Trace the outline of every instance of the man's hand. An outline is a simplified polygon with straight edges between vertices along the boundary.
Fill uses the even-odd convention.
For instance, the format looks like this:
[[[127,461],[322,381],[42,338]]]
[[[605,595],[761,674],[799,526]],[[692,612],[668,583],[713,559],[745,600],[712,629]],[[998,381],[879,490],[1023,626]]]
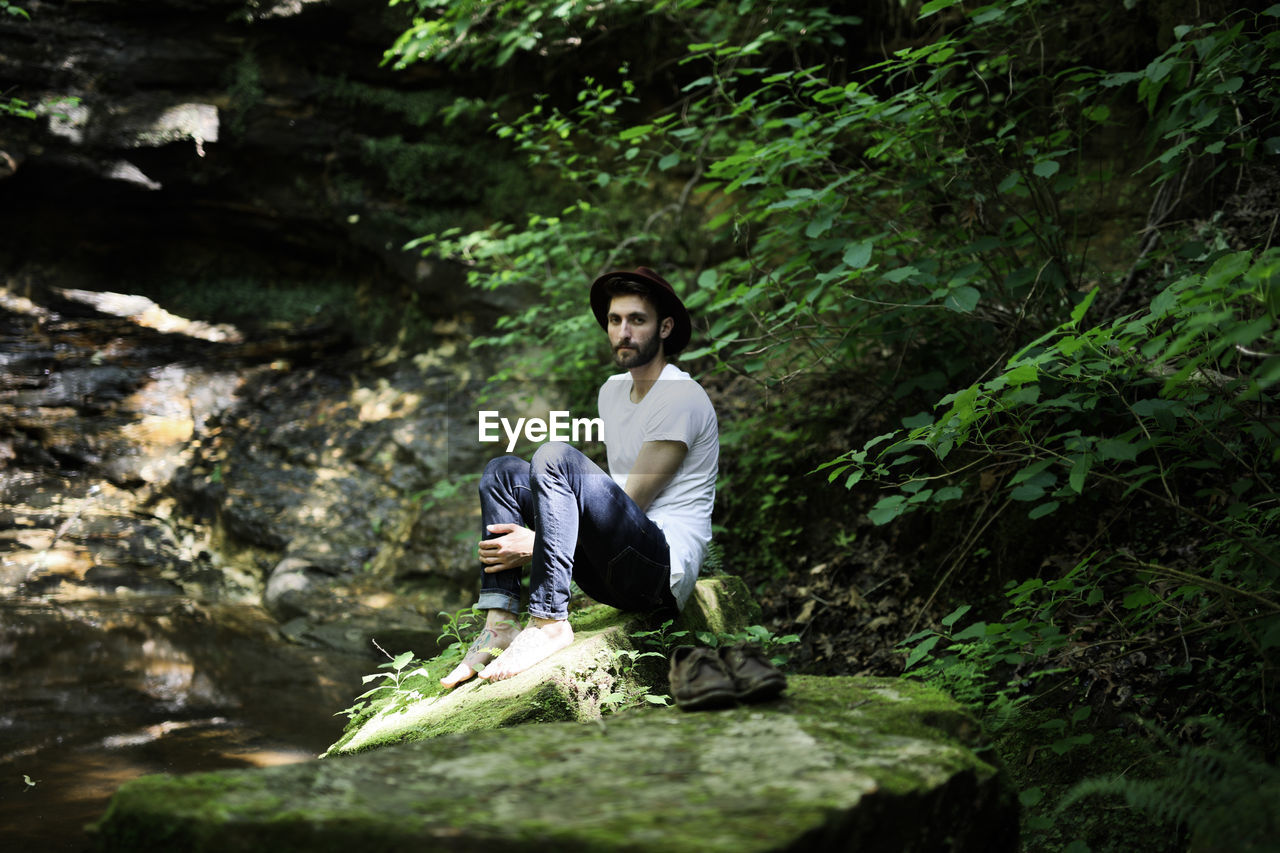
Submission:
[[[513,569],[525,565],[531,561],[535,536],[534,531],[516,524],[506,523],[490,524],[486,528],[489,533],[502,534],[495,538],[481,541],[479,545],[480,557],[485,573],[493,573]]]

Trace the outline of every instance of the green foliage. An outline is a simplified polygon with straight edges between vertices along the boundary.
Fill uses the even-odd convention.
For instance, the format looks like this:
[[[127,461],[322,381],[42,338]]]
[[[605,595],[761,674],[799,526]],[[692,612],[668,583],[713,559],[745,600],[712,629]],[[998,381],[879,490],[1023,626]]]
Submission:
[[[480,477],[479,473],[474,472],[467,474],[454,475],[447,479],[437,480],[431,487],[412,494],[408,500],[418,503],[422,511],[426,512],[441,505],[452,501],[465,490],[474,489]],[[472,534],[468,531],[465,535],[470,538]]]
[[[35,119],[38,114],[27,101],[16,97],[0,97],[0,113],[22,118]],[[25,9],[5,0],[0,0],[0,12],[8,15],[30,21],[30,15]]]
[[[443,60],[457,66],[464,63],[504,65],[519,53],[528,53],[549,45],[563,48],[579,44],[597,27],[617,25],[622,20],[641,16],[649,5],[656,11],[673,4],[674,0],[627,0],[604,4],[587,0],[557,0],[545,3],[493,2],[486,0],[412,0],[419,12],[412,25],[387,52],[386,60],[402,68],[420,60]],[[392,7],[407,0],[391,0]]]
[[[438,642],[443,643],[446,639],[451,640],[445,651],[459,652],[465,649],[468,643],[465,637],[475,632],[483,622],[486,612],[471,607],[461,609],[452,613],[441,611],[437,614],[444,620]]]
[[[1187,691],[1160,711],[1173,722],[1196,706],[1265,730],[1269,725],[1280,624],[1275,383],[1280,374],[1280,257],[1265,226],[1243,235],[1223,201],[1254,178],[1265,185],[1268,157],[1280,151],[1280,102],[1273,89],[1280,53],[1279,6],[1211,22],[1161,7],[1173,39],[1143,52],[1109,50],[1109,31],[1150,28],[1130,3],[1076,8],[1035,0],[981,6],[938,0],[919,6],[917,28],[861,63],[859,21],[818,2],[448,3],[420,0],[421,18],[389,54],[390,61],[536,66],[540,56],[563,57],[588,42],[614,50],[616,72],[585,75],[576,95],[549,90],[494,118],[494,132],[518,148],[542,188],[524,216],[425,236],[410,247],[466,265],[472,286],[526,296],[478,346],[521,354],[504,365],[503,376],[568,380],[589,401],[605,351],[583,303],[586,282],[605,269],[648,262],[677,283],[696,320],[687,362],[749,405],[723,413],[719,534],[734,570],[786,572],[810,522],[864,512],[872,524],[948,522],[958,533],[938,568],[926,611],[949,579],[1013,575],[999,617],[962,626],[964,611],[905,641],[909,672],[939,682],[1012,732],[1030,725],[1047,753],[1069,762],[1103,733],[1087,700],[1085,654],[1184,649],[1182,664],[1163,651],[1156,669]],[[991,566],[1002,539],[1029,543],[1035,555],[1023,566]],[[1064,712],[1031,718],[1026,708],[1048,695]],[[815,498],[802,474],[817,468],[830,485]],[[623,49],[642,42],[651,60]],[[1146,222],[1125,217],[1149,204]]]
[[[7,114],[16,117],[30,119],[34,119],[38,117],[38,113],[34,110],[28,102],[22,99],[14,97],[11,97],[6,100],[0,100],[0,113]]]
[[[1280,448],[1273,386],[1280,375],[1280,333],[1275,292],[1280,252],[1264,247],[1230,248],[1210,220],[1196,230],[1184,231],[1144,273],[1155,285],[1144,309],[1110,314],[1122,296],[1096,285],[1084,294],[1063,293],[1070,313],[1015,349],[983,378],[945,395],[928,411],[822,466],[831,482],[877,481],[890,486],[868,513],[880,525],[919,510],[973,513],[972,532],[955,548],[942,580],[971,562],[982,534],[1001,514],[1021,511],[1038,531],[1051,514],[1068,526],[1079,514],[1123,531],[1125,509],[1141,506],[1166,532],[1152,542],[1130,537],[1113,561],[1082,561],[1063,579],[1089,595],[1119,595],[1117,629],[1131,636],[1159,635],[1170,644],[1201,636],[1233,667],[1205,671],[1219,708],[1266,725],[1280,635],[1280,553],[1273,538],[1280,515],[1274,467]],[[1184,190],[1191,176],[1245,168],[1270,145],[1280,111],[1274,97],[1264,97],[1280,41],[1275,25],[1262,17],[1241,16],[1224,24],[1179,29],[1177,41],[1141,72],[1103,75],[1073,71],[1073,80],[1088,82],[1086,104],[1105,91],[1131,85],[1153,119],[1153,185],[1168,185],[1175,176]],[[1170,549],[1166,536],[1181,537],[1198,552],[1199,560],[1163,558]],[[956,650],[944,674],[964,687],[966,647]],[[1179,628],[1169,633],[1155,630],[1171,619]],[[1210,106],[1227,96],[1231,109]],[[1064,270],[1079,266],[1068,254]]]
[[[668,658],[676,647],[695,641],[712,649],[744,642],[758,646],[776,666],[784,666],[789,658],[781,647],[798,643],[799,635],[791,634],[779,636],[769,629],[760,625],[749,626],[740,632],[726,633],[703,631],[694,633],[686,629],[672,631],[673,621],[668,619],[656,629],[635,631],[629,634],[643,651]]]
[[[1112,73],[1101,80],[1102,86],[1117,87],[1136,83],[1138,99],[1155,121],[1152,130],[1152,145],[1163,150],[1145,167],[1158,169],[1157,183],[1177,177],[1200,156],[1221,157],[1214,165],[1216,171],[1229,167],[1233,161],[1256,159],[1260,155],[1280,153],[1280,117],[1276,113],[1271,80],[1280,69],[1276,50],[1280,45],[1280,32],[1262,20],[1280,17],[1280,7],[1271,6],[1258,19],[1242,11],[1220,24],[1180,25],[1173,30],[1177,41],[1141,71]]]
[[[1078,783],[1059,804],[1059,810],[1066,810],[1090,796],[1122,797],[1128,806],[1159,822],[1189,829],[1194,849],[1219,849],[1260,850],[1273,849],[1280,832],[1280,815],[1274,806],[1280,796],[1280,769],[1257,754],[1240,732],[1211,717],[1198,721],[1211,738],[1205,743],[1180,744],[1166,734],[1156,731],[1151,734],[1174,757],[1165,770],[1149,778],[1118,776],[1091,779]]]
[[[1061,614],[1082,605],[1096,605],[1100,591],[1092,584],[1086,563],[1081,563],[1061,578],[1047,584],[1037,578],[1011,587],[1005,592],[1008,606],[1000,622],[975,621],[960,628],[961,620],[972,611],[972,605],[961,605],[941,620],[939,629],[926,629],[904,638],[899,647],[906,654],[904,673],[941,687],[988,719],[988,724],[999,730],[1015,722],[1020,707],[1031,698],[1036,681],[1063,671],[1053,660],[1075,639],[1063,631]],[[1060,754],[1085,741],[1061,740],[1053,744],[1054,751]],[[1009,672],[1021,671],[1021,678],[1009,679]],[[1071,718],[1072,726],[1084,718]]]
[[[409,651],[393,656],[373,640],[376,648],[389,659],[377,668],[385,671],[365,675],[362,679],[364,685],[381,678],[381,682],[356,698],[352,706],[337,712],[353,721],[369,716],[377,706],[385,705],[389,701],[405,704],[442,691],[438,681],[439,674],[428,669],[428,665],[416,660],[413,652]],[[431,662],[438,670],[442,665],[450,667],[461,659],[461,650],[451,648]]]

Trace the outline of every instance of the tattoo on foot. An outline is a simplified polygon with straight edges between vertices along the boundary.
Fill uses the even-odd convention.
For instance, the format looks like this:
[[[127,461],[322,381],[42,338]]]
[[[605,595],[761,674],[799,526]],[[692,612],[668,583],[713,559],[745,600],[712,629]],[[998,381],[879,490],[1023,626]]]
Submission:
[[[468,654],[491,651],[490,646],[495,637],[490,629],[485,627],[472,643],[468,650]]]

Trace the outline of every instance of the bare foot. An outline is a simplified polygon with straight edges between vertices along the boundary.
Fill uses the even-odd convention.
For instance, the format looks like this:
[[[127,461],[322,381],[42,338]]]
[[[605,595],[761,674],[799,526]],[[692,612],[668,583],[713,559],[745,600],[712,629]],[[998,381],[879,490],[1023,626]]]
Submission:
[[[524,630],[520,632],[503,654],[478,673],[482,679],[496,681],[511,677],[524,671],[572,643],[574,638],[573,632],[567,620],[540,619],[535,617]]]
[[[486,619],[486,624],[465,653],[463,661],[440,681],[445,688],[452,688],[474,676],[478,671],[495,658],[494,650],[506,650],[520,633],[517,615],[503,610],[489,610]]]

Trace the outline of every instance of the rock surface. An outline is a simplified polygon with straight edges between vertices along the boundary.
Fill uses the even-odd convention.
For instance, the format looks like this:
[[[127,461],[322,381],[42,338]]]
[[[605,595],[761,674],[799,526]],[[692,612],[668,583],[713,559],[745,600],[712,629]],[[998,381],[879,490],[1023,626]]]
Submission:
[[[723,711],[686,713],[674,708],[636,710],[591,723],[556,723],[450,735],[364,754],[258,771],[144,778],[123,786],[95,831],[105,851],[187,850],[366,851],[425,849],[744,851],[786,850],[1009,851],[1017,849],[1017,804],[999,771],[975,755],[979,727],[955,702],[930,688],[897,679],[793,677],[781,700]]]
[[[598,605],[571,616],[575,631],[575,643],[517,676],[494,684],[476,678],[452,690],[442,689],[437,680],[457,663],[457,656],[445,656],[426,665],[420,674],[406,679],[401,692],[388,691],[365,712],[355,717],[342,737],[325,755],[349,754],[391,744],[427,739],[444,734],[511,726],[517,723],[599,719],[613,703],[638,701],[647,691],[665,692],[665,656],[645,652],[634,632],[657,628],[643,618]],[[741,578],[719,577],[699,580],[693,597],[669,632],[687,631],[690,644],[697,632],[734,633],[743,631],[759,614]]]
[[[347,280],[368,277],[420,287],[438,307],[453,311],[458,277],[400,249],[407,240],[468,214],[493,176],[482,172],[485,152],[466,150],[438,114],[459,92],[381,67],[382,54],[411,20],[408,7],[348,0],[296,0],[280,3],[168,0],[33,0],[21,3],[30,16],[0,15],[0,91],[28,102],[39,116],[35,121],[6,117],[0,139],[0,224],[21,248],[7,270],[39,278],[41,267],[82,268],[88,276],[129,280],[185,276],[208,282],[254,273],[313,279],[340,269]]]

